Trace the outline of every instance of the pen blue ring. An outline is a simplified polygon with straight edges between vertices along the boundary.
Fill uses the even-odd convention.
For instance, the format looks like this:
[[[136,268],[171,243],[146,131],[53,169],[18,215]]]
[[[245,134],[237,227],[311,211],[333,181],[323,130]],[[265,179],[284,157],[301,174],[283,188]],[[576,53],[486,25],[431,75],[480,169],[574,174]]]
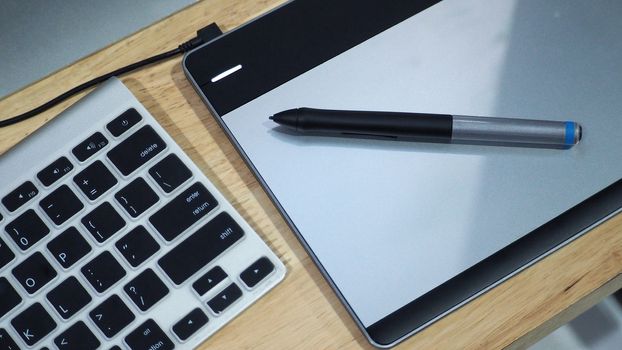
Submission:
[[[571,121],[566,121],[565,124],[565,144],[570,146],[575,144],[575,135],[576,123]]]

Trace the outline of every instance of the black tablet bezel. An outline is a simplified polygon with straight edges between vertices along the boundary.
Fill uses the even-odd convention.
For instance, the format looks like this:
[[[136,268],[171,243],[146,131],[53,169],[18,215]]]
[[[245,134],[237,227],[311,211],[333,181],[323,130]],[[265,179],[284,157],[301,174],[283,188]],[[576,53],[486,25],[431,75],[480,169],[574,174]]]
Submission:
[[[418,1],[406,0],[381,1],[377,0],[342,0],[336,1],[294,0],[267,14],[186,55],[183,63],[186,74],[238,150],[347,308],[372,343],[380,347],[392,346],[473,298],[585,232],[595,224],[607,219],[622,207],[622,180],[618,181],[460,274],[368,327],[363,326],[358,318],[314,253],[296,227],[239,145],[220,117],[385,30],[441,1],[439,0]],[[246,68],[230,78],[213,83],[211,79],[218,74],[239,64]]]

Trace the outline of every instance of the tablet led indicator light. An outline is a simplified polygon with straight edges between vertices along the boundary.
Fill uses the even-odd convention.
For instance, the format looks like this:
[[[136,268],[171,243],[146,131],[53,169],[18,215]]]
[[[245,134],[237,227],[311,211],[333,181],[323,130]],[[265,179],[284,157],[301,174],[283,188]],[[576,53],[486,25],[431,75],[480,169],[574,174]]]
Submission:
[[[234,73],[242,68],[242,65],[240,64],[227,70],[217,75],[211,79],[212,84],[213,83],[218,81]]]

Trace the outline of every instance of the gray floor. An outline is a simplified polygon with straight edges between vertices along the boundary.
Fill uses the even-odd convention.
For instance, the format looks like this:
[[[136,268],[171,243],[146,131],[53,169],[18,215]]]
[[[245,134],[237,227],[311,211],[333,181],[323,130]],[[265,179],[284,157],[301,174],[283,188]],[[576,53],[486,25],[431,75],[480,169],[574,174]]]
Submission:
[[[62,68],[83,57],[149,25],[154,22],[171,14],[194,2],[194,0],[18,0],[0,0],[0,73],[0,97],[7,95]]]
[[[578,317],[566,325],[561,327],[557,330],[546,337],[532,347],[531,350],[618,350],[622,349],[622,306],[612,297],[610,297]]]

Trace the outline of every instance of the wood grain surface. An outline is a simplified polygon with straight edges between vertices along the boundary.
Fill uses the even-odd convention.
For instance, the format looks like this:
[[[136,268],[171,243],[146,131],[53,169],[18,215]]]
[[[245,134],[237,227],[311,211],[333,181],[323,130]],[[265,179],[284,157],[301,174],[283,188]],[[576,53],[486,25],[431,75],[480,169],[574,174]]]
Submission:
[[[122,77],[122,80],[265,240],[287,266],[288,274],[283,283],[203,344],[201,349],[372,349],[326,282],[184,76],[179,57]],[[431,326],[400,345],[398,349],[475,349],[524,348],[593,305],[622,286],[622,216],[617,216]],[[21,90],[0,101],[0,120],[31,108],[86,80],[154,54],[167,50],[192,37],[197,29],[215,21],[224,31],[229,30],[279,5],[282,0],[205,0],[189,7]],[[77,100],[78,96],[52,110],[24,123],[0,130],[0,154],[4,152]]]

